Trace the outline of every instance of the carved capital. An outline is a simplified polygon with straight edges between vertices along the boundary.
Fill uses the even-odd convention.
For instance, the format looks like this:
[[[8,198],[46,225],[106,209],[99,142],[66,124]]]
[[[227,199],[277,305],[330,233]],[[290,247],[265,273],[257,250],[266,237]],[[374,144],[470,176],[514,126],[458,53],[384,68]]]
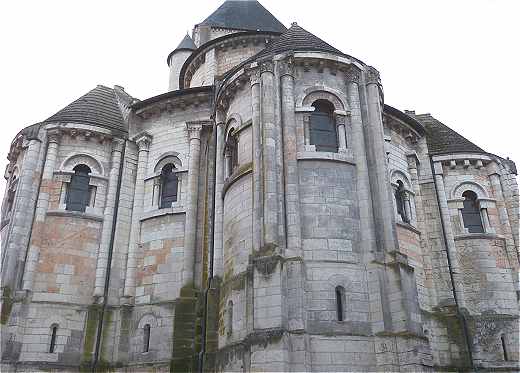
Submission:
[[[120,138],[113,138],[112,141],[112,152],[122,152],[125,142],[125,140]]]
[[[357,68],[351,67],[350,67],[348,71],[345,74],[346,81],[349,82],[358,84],[359,82],[360,76],[360,72]]]
[[[346,116],[342,114],[335,114],[335,120],[337,125],[345,125],[345,120]]]
[[[251,86],[253,86],[260,83],[260,76],[261,74],[260,69],[256,68],[249,71],[250,81]]]
[[[280,60],[278,67],[280,76],[284,76],[286,75],[293,76],[294,74],[294,58],[291,56],[286,59],[281,61]]]
[[[274,65],[272,61],[265,61],[260,64],[260,73],[262,74],[267,72],[272,73],[274,73]]]
[[[378,71],[373,67],[369,66],[366,71],[366,83],[369,84],[380,84],[380,75]]]
[[[62,134],[61,130],[57,128],[53,129],[48,130],[47,134],[48,136],[48,140],[49,144],[52,143],[59,144]]]
[[[200,140],[200,135],[202,128],[202,123],[200,122],[187,122],[186,125],[188,131],[189,139],[190,141],[195,139]]]
[[[152,140],[152,136],[146,133],[139,135],[135,137],[135,143],[137,144],[139,152],[140,151],[148,151]]]

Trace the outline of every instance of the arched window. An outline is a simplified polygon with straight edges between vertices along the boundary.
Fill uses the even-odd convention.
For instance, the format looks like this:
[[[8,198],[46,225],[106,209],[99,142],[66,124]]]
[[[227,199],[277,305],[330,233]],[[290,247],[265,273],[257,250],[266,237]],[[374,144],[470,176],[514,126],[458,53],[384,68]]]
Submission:
[[[334,106],[329,102],[325,100],[317,100],[312,105],[315,109],[310,118],[310,129],[309,133],[311,145],[315,145],[316,151],[327,152],[338,152],[338,141],[336,127],[334,119]]]
[[[336,310],[337,317],[337,321],[344,321],[344,315],[345,309],[344,311],[345,303],[345,291],[343,287],[338,285],[335,289]]]
[[[224,154],[226,165],[225,164],[226,170],[226,177],[231,176],[238,165],[238,143],[237,136],[234,129],[231,129],[228,134],[226,141],[225,148],[225,154]]]
[[[477,195],[472,191],[467,191],[463,192],[462,197],[464,197],[463,208],[461,211],[463,219],[464,226],[468,231],[470,233],[484,233],[479,204],[477,200]]]
[[[7,202],[6,211],[7,213],[11,212],[12,209],[14,205],[14,201],[16,193],[18,183],[18,179],[14,174],[9,184],[7,194]]]
[[[501,337],[501,342],[503,354],[503,360],[505,361],[509,361],[508,357],[507,348],[505,337],[506,336],[502,334]]]
[[[151,327],[150,324],[145,324],[143,330],[143,352],[145,353],[149,352],[150,346]]]
[[[49,353],[54,353],[55,351],[56,346],[57,334],[58,327],[57,325],[53,325],[51,328],[51,336],[49,349]]]
[[[228,336],[232,334],[233,330],[233,303],[231,300],[228,302],[227,311],[226,309],[227,323],[227,332]]]
[[[91,201],[91,190],[89,187],[91,169],[85,165],[81,164],[74,167],[74,173],[71,178],[67,193],[66,204],[66,210],[84,212]]]
[[[178,178],[175,172],[175,166],[171,163],[164,165],[161,174],[161,193],[160,208],[168,208],[172,206],[172,203],[177,201],[178,195]]]
[[[406,204],[406,198],[407,200],[406,191],[403,183],[401,180],[397,181],[397,188],[395,192],[395,198],[397,210],[398,215],[400,216],[403,222],[408,223],[410,222],[410,218],[407,213]]]

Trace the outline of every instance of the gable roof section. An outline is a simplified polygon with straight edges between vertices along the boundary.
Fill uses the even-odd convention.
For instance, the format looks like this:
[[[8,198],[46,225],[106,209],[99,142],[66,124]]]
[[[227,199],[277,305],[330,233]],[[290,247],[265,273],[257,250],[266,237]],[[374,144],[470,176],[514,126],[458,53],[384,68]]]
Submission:
[[[229,0],[224,2],[221,6],[200,24],[214,27],[230,29],[256,31],[270,31],[282,33],[287,28],[279,21],[266,9],[257,1],[251,0]]]
[[[412,116],[424,125],[427,131],[426,138],[430,155],[436,154],[455,153],[467,152],[472,153],[487,153],[487,152],[475,144],[441,122],[433,117],[429,114],[421,114]]]
[[[263,50],[256,55],[255,58],[267,55],[281,53],[287,51],[322,51],[335,54],[346,55],[337,49],[303,28],[294,22],[288,30],[284,33],[275,41],[270,44]]]
[[[127,132],[127,127],[124,120],[116,93],[113,89],[100,85],[64,108],[43,122],[68,122],[85,123],[123,132]]]

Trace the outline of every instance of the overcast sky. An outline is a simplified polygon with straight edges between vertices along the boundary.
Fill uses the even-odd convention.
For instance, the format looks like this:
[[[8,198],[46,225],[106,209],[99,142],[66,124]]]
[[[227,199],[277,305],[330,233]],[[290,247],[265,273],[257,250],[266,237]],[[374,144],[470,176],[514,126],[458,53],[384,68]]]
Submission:
[[[421,113],[430,113],[489,152],[513,159],[520,165],[519,122],[517,115],[519,107],[520,65],[520,0],[494,0],[407,1],[401,0],[318,0],[262,0],[262,4],[287,26],[294,21],[339,49],[377,68],[381,73],[385,94],[385,102],[401,110],[408,109]],[[110,86],[122,85],[132,96],[143,99],[166,92],[168,85],[167,55],[175,48],[187,31],[210,14],[221,4],[221,0],[175,1],[92,0],[86,1],[58,0],[9,0],[0,5],[0,28],[2,57],[0,61],[0,99],[2,110],[2,132],[0,137],[1,167],[4,171],[11,139],[24,127],[42,121],[99,84]],[[4,179],[0,191],[3,196]]]

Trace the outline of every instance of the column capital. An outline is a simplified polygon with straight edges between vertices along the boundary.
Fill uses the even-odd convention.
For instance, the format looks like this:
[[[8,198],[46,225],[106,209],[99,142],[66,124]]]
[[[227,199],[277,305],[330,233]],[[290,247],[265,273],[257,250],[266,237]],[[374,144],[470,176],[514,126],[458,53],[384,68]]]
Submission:
[[[251,86],[253,86],[260,83],[260,77],[261,73],[259,68],[257,67],[253,69],[252,69],[249,71],[250,81]]]
[[[289,57],[283,60],[279,61],[278,67],[279,73],[281,77],[286,76],[288,76],[293,77],[294,73],[294,60],[293,56],[289,56]]]
[[[194,139],[196,139],[200,140],[200,134],[202,129],[203,123],[201,122],[187,122],[186,125],[188,131],[189,139],[190,141]]]
[[[345,73],[345,77],[347,82],[359,84],[360,75],[360,71],[356,68],[354,67],[350,67],[348,71]]]
[[[267,72],[272,73],[274,73],[274,63],[271,61],[265,61],[260,64],[260,73],[262,74]]]
[[[380,75],[378,71],[374,67],[370,66],[369,66],[366,71],[366,83],[369,84],[378,84],[378,86],[381,82],[380,79]]]
[[[153,137],[147,133],[141,133],[134,137],[134,140],[138,147],[139,152],[140,151],[148,151]]]
[[[112,141],[112,152],[122,152],[125,142],[125,140],[121,138],[113,138]]]
[[[59,144],[60,139],[62,135],[62,133],[61,129],[58,128],[48,129],[47,134],[49,143],[52,143]]]

